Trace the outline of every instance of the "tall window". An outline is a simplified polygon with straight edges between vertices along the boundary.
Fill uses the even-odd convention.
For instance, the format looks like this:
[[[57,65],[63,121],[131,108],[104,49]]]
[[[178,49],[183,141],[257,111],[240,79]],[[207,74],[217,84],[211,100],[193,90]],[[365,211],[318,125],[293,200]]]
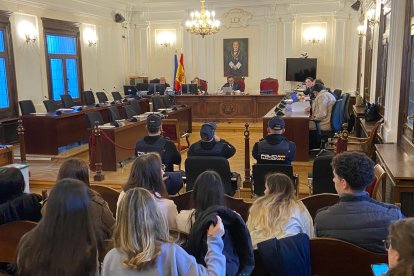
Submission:
[[[0,119],[9,118],[14,117],[18,115],[17,102],[17,97],[16,84],[14,64],[11,39],[10,32],[10,24],[9,17],[11,14],[10,12],[0,11]]]
[[[46,51],[48,74],[49,97],[55,101],[59,101],[62,94],[69,94],[73,99],[78,99],[82,88],[82,82],[79,34],[79,24],[75,23],[57,20],[42,18],[45,34]]]

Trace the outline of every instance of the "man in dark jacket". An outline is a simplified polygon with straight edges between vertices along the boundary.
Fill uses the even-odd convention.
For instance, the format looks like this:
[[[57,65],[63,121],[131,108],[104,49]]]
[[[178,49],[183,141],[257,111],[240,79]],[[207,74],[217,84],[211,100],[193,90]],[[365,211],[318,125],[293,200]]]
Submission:
[[[366,155],[356,152],[345,152],[334,157],[332,163],[334,178],[335,188],[340,197],[340,201],[335,205],[318,210],[315,220],[315,228],[316,236],[321,237],[330,237],[340,239],[357,245],[371,251],[376,252],[385,253],[385,249],[382,241],[388,238],[388,226],[393,221],[403,218],[401,211],[397,206],[376,201],[370,198],[365,189],[374,179],[374,172],[373,168],[374,164]]]
[[[282,135],[285,131],[285,122],[281,117],[275,116],[268,121],[268,125],[267,129],[268,135],[263,139],[262,139],[253,146],[252,155],[256,159],[258,164],[268,163],[275,164],[291,164],[295,156],[296,152],[296,147],[295,143],[290,141]]]
[[[213,122],[202,125],[200,132],[201,140],[191,145],[187,154],[187,156],[214,156],[223,157],[228,159],[234,155],[236,151],[235,147],[228,142],[222,139],[215,134],[216,128],[216,124]]]
[[[165,138],[161,135],[161,131],[162,119],[160,115],[156,114],[150,114],[147,118],[147,127],[148,135],[142,139],[137,142],[135,152],[137,157],[138,156],[152,152],[156,152],[160,155],[162,162],[165,166],[166,176],[169,176],[165,181],[166,186],[169,194],[173,195],[177,193],[181,188],[183,184],[181,177],[183,172],[173,172],[173,164],[179,165],[181,162],[181,156],[173,142]]]

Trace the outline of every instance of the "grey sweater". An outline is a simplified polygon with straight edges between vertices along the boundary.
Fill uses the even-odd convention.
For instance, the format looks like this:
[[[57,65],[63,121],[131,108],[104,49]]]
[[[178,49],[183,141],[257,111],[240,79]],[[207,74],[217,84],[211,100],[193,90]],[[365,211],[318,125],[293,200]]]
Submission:
[[[131,269],[125,267],[122,262],[126,259],[126,254],[116,248],[110,250],[104,259],[102,274],[103,276],[110,275],[152,275],[221,275],[225,275],[226,261],[225,257],[222,253],[223,247],[223,241],[221,237],[208,237],[207,241],[208,247],[208,251],[205,258],[207,268],[197,263],[194,257],[190,255],[183,249],[179,246],[173,243],[165,243],[161,246],[161,250],[160,254],[157,258],[153,267],[142,271],[138,271]]]

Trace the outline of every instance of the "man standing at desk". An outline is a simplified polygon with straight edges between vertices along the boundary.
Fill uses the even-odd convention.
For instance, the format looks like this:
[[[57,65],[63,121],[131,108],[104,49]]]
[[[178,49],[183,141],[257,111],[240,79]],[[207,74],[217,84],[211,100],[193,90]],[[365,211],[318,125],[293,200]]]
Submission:
[[[214,156],[223,157],[228,159],[234,155],[236,151],[235,147],[228,142],[223,139],[219,138],[215,133],[216,129],[216,123],[210,122],[201,126],[200,132],[201,140],[191,145],[188,152],[187,156]]]
[[[233,91],[237,90],[241,90],[241,88],[240,84],[236,83],[235,84],[234,77],[232,76],[228,76],[227,79],[227,83],[225,83],[222,87],[222,88],[227,87],[233,88],[232,89]]]
[[[267,129],[268,135],[262,139],[253,146],[252,155],[256,159],[258,164],[263,164],[267,163],[272,164],[291,164],[295,157],[296,153],[296,147],[295,143],[290,141],[286,137],[282,136],[285,131],[285,122],[281,117],[275,116],[269,120]]]
[[[160,115],[156,114],[150,114],[147,118],[147,127],[148,135],[142,139],[137,142],[135,150],[136,156],[139,156],[151,152],[155,152],[159,154],[161,158],[162,162],[165,166],[165,175],[169,177],[165,181],[166,187],[169,194],[173,195],[177,193],[181,188],[183,184],[181,177],[183,172],[173,172],[173,164],[179,165],[181,162],[181,156],[173,142],[165,138],[161,134],[161,129],[162,119]]]

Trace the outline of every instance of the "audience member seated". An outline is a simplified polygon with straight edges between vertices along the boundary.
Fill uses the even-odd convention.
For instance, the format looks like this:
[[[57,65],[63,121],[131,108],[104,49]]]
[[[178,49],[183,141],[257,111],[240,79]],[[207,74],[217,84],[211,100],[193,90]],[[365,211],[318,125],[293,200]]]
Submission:
[[[206,233],[208,238],[204,242],[207,249],[207,253],[204,258],[205,266],[198,264],[195,258],[187,253],[179,246],[171,241],[169,234],[169,228],[164,216],[163,211],[159,208],[159,204],[151,193],[144,189],[140,188],[135,188],[128,190],[125,194],[125,199],[120,204],[117,217],[117,221],[113,236],[114,244],[114,248],[108,252],[104,259],[102,275],[216,275],[225,275],[225,269],[226,259],[222,253],[223,249],[223,241],[221,237],[224,235],[224,227],[219,216],[215,217],[218,222],[214,225],[210,222]]]
[[[102,198],[100,194],[90,189],[89,173],[88,164],[81,159],[77,158],[72,158],[65,161],[61,166],[58,173],[57,179],[58,181],[65,178],[70,178],[79,180],[86,184],[89,188],[88,192],[91,199],[91,203],[92,217],[94,221],[96,226],[98,227],[98,231],[96,235],[98,239],[98,241],[102,241],[111,237],[112,233],[112,228],[115,223],[115,218],[114,220],[113,214],[109,208],[108,203]],[[45,204],[44,208],[47,213],[47,208],[48,204]]]
[[[312,217],[302,202],[296,199],[292,180],[284,174],[276,173],[270,175],[266,178],[265,189],[265,195],[257,199],[250,208],[247,224],[252,240],[253,246],[256,247],[258,243],[270,239],[275,238],[279,239],[295,235],[299,233],[305,233],[311,238],[314,232]]]
[[[67,178],[59,181],[54,185],[48,199],[48,208],[42,219],[34,229],[26,234],[21,240],[17,252],[17,263],[18,275],[98,275],[97,248],[93,219],[91,216],[91,202],[88,187],[81,181]]]
[[[238,90],[241,91],[241,87],[240,84],[236,83],[233,76],[228,76],[227,79],[227,83],[225,83],[222,87],[222,88],[226,87],[230,87],[234,91]]]
[[[311,149],[320,148],[320,134],[317,129],[315,121],[319,121],[320,131],[331,131],[331,114],[333,106],[336,102],[336,98],[332,94],[328,92],[322,84],[317,83],[313,87],[313,94],[315,95],[315,99],[312,102],[312,108],[311,110],[312,114],[310,118],[309,125],[309,148]]]
[[[309,96],[312,101],[315,97],[312,90],[313,88],[314,83],[314,79],[311,77],[307,77],[305,80],[305,86],[306,88],[304,92],[303,92],[304,94]]]
[[[219,206],[224,206],[224,191],[222,181],[220,176],[214,171],[206,171],[201,174],[196,179],[191,197],[191,206],[194,208],[190,210],[183,210],[178,214],[176,219],[178,231],[179,230],[186,233],[190,232],[191,227],[201,212],[205,211],[208,207],[216,205]]]
[[[23,175],[19,169],[15,168],[0,168],[0,224],[2,224],[17,220],[28,220],[38,222],[41,218],[41,196],[34,194],[24,194],[25,182]]]
[[[176,217],[178,213],[176,205],[173,201],[168,199],[168,194],[163,179],[163,173],[161,159],[157,153],[151,153],[139,156],[138,156],[132,165],[130,175],[127,183],[123,186],[123,190],[120,194],[117,204],[117,211],[127,190],[137,187],[141,187],[146,189],[151,192],[157,204],[168,223],[170,229],[177,229],[176,221]]]
[[[201,140],[191,145],[187,154],[187,156],[216,156],[223,157],[228,159],[234,155],[236,151],[235,147],[228,142],[222,139],[215,134],[216,128],[216,123],[211,122],[209,123],[203,124],[200,130],[200,134]]]
[[[164,138],[161,134],[162,124],[162,118],[157,114],[150,114],[147,118],[147,123],[146,127],[148,134],[147,136],[137,142],[135,150],[136,156],[139,156],[150,152],[154,152],[158,153],[161,157],[162,162],[165,166],[166,170],[165,174],[168,178],[165,179],[165,184],[169,195],[173,195],[177,193],[183,186],[182,177],[184,173],[182,172],[173,172],[174,169],[173,164],[179,165],[181,162],[181,155],[178,151],[174,143],[168,139]]]
[[[295,143],[290,141],[285,137],[283,135],[285,131],[285,123],[282,117],[275,116],[269,120],[267,129],[268,135],[264,138],[254,144],[252,152],[253,157],[256,159],[258,164],[268,163],[285,164],[291,164],[295,157],[296,151],[296,147]]]
[[[386,253],[382,241],[387,238],[387,228],[391,222],[402,218],[403,216],[400,210],[397,206],[376,201],[370,197],[365,190],[366,186],[370,184],[374,178],[374,163],[366,155],[356,152],[345,152],[334,156],[332,163],[335,187],[340,197],[339,203],[334,205],[320,209],[317,213],[315,219],[315,232],[317,237],[328,237],[340,239],[357,245],[373,252]]]
[[[414,218],[406,218],[408,219],[399,220],[393,223],[389,226],[389,230],[388,239],[384,241],[386,248],[388,252],[388,257],[389,271],[384,275],[389,276],[414,275]]]

